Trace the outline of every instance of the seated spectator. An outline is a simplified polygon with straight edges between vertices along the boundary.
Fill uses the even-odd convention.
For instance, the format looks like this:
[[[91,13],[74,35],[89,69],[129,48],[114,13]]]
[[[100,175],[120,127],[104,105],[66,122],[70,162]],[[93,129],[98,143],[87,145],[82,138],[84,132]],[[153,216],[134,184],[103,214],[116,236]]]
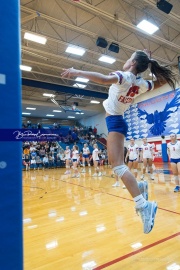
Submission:
[[[30,149],[27,147],[25,147],[23,152],[25,155],[29,155],[30,153]]]
[[[42,160],[41,160],[40,156],[36,156],[36,165],[39,171],[39,168],[42,163]]]
[[[31,153],[31,158],[34,158],[32,157],[36,158],[37,154],[35,150],[34,149]]]
[[[48,156],[49,162],[49,166],[50,168],[54,168],[54,157],[51,155]]]
[[[29,155],[25,155],[23,161],[23,165],[26,166],[26,172],[29,168],[30,171],[30,156]]]
[[[43,159],[43,162],[44,168],[48,168],[49,166],[49,161],[47,153]]]
[[[30,145],[30,152],[36,151],[36,148],[33,144],[32,142]]]
[[[46,153],[45,151],[45,147],[44,149],[43,145],[39,151],[39,156],[42,158],[44,158]]]
[[[32,168],[34,168],[35,171],[36,167],[36,160],[34,156],[33,156],[31,160],[31,164]]]

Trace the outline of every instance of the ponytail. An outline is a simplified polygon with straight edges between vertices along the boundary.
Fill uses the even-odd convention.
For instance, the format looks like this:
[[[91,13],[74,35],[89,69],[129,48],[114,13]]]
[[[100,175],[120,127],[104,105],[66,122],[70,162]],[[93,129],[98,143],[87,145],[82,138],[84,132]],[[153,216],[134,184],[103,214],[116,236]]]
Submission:
[[[153,59],[149,59],[151,73],[157,77],[158,82],[166,81],[171,87],[171,88],[175,90],[176,83],[177,81],[176,76],[171,70],[168,66],[163,66],[158,63],[158,62]]]
[[[140,50],[136,51],[134,59],[136,62],[136,69],[137,73],[140,73],[146,71],[148,68],[149,67],[151,71],[152,74],[155,75],[158,81],[158,82],[162,82],[166,81],[171,87],[171,88],[175,90],[176,83],[177,81],[176,74],[174,74],[168,66],[163,66],[153,59],[149,59],[149,56],[143,51],[138,51]]]

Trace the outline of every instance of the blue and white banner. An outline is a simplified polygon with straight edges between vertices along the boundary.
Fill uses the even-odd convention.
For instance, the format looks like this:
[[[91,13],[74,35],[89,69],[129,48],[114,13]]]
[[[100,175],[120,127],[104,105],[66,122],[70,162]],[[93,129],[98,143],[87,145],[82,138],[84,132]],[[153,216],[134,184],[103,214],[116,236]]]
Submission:
[[[0,141],[56,141],[60,140],[60,136],[58,130],[48,129],[0,129]]]
[[[180,134],[180,123],[179,119],[180,113],[180,87],[175,91],[171,91],[167,93],[157,96],[146,101],[141,102],[130,106],[130,108],[125,112],[124,117],[128,125],[128,133],[126,139],[128,140],[133,137],[135,139],[146,137],[152,137],[164,135],[168,135],[171,133]]]

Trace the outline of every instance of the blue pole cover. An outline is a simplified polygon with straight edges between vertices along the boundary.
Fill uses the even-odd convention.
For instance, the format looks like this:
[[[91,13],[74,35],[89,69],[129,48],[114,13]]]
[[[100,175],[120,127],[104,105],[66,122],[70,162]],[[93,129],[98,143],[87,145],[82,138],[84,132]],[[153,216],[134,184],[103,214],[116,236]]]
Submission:
[[[1,241],[0,248],[0,269],[5,270],[19,270],[23,269],[23,253],[22,220],[22,171],[21,142],[11,141],[0,141],[0,237]],[[20,62],[20,43],[20,0],[13,1],[1,0],[0,5],[0,23],[1,27],[0,42],[0,107],[1,111],[0,124],[0,137],[3,132],[3,129],[21,128],[21,85]]]

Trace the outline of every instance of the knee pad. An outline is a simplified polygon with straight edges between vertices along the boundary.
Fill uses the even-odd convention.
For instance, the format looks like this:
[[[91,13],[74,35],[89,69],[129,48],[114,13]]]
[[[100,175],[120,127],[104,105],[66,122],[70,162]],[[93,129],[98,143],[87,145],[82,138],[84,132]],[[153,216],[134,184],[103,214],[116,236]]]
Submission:
[[[134,169],[134,173],[138,172],[138,170],[136,169]]]
[[[122,165],[120,165],[113,168],[114,173],[118,176],[122,177],[127,170],[128,172],[129,168],[124,164]]]
[[[146,170],[146,167],[143,166],[143,170]]]
[[[152,166],[149,166],[149,170],[153,169],[152,168]]]

